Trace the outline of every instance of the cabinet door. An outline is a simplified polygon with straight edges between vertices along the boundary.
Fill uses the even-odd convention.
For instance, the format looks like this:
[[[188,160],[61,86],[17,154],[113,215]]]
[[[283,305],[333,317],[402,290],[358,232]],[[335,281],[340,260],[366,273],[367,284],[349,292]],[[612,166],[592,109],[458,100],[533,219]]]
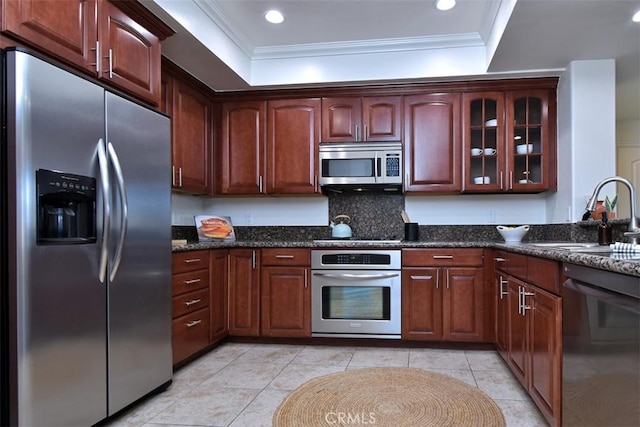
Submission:
[[[536,288],[534,296],[529,296],[525,298],[526,305],[531,306],[527,313],[531,326],[531,341],[530,348],[531,356],[530,395],[550,424],[556,426],[560,416],[561,404],[561,354],[562,326],[560,314],[561,310],[561,298]]]
[[[521,302],[521,291],[526,285],[518,280],[512,278],[508,278],[508,317],[509,321],[508,326],[508,333],[509,337],[508,342],[508,363],[513,373],[523,386],[528,390],[528,369],[527,369],[529,357],[528,348],[528,323],[525,316],[522,315]]]
[[[229,304],[228,308],[229,326],[229,334],[239,336],[259,336],[260,281],[259,252],[251,249],[231,249],[229,256]]]
[[[494,276],[494,281],[496,316],[496,345],[498,350],[504,359],[507,360],[508,338],[508,323],[509,319],[508,304],[508,282],[506,278],[503,274],[497,273]]]
[[[309,269],[302,267],[263,267],[261,274],[261,335],[272,337],[311,337],[310,303]]]
[[[555,131],[554,124],[550,122],[549,117],[555,117],[555,103],[550,105],[550,91],[545,89],[507,92],[506,99],[507,146],[506,179],[505,188],[510,191],[527,192],[537,192],[556,188],[556,174]],[[550,115],[550,107],[554,112]]]
[[[160,75],[161,51],[159,38],[127,15],[111,2],[103,0],[99,2],[98,40],[100,41],[100,66],[98,72],[98,77],[156,105],[160,104]]]
[[[404,109],[405,167],[405,190],[409,192],[457,192],[461,190],[460,125],[460,94],[424,94],[404,96]]]
[[[483,279],[483,268],[467,268],[453,267],[446,269],[442,269],[440,285],[444,287],[443,292],[443,339],[453,341],[483,341],[483,293],[482,289]]]
[[[345,97],[343,98],[322,98],[322,142],[352,142],[362,140],[362,121],[361,123],[362,114],[361,97]]]
[[[402,339],[413,340],[438,340],[442,338],[442,295],[439,281],[441,272],[439,268],[403,268],[402,273],[402,291],[401,295],[402,303]]]
[[[267,114],[268,124],[266,159],[267,166],[266,193],[271,194],[313,194],[319,192],[319,188],[317,184],[318,166],[318,147],[320,136],[320,112],[321,102],[319,98],[309,99],[283,100],[269,101]]]
[[[210,343],[216,343],[228,335],[227,317],[228,309],[227,310],[228,259],[228,250],[211,250],[209,259],[210,283],[209,291],[210,291],[209,305],[210,309]]]
[[[463,93],[463,155],[464,163],[463,190],[467,192],[496,191],[502,190],[504,185],[504,166],[506,157],[505,132],[504,92],[483,92],[479,93]]]
[[[265,167],[264,161],[266,118],[266,103],[262,101],[247,101],[243,102],[231,102],[222,104],[222,137],[220,147],[221,154],[217,164],[220,171],[220,194],[241,195],[260,194],[264,192],[263,184]]]
[[[63,0],[53,1],[31,0],[14,0],[12,1],[3,1],[2,20],[2,31],[29,43],[36,45],[82,68],[95,70],[97,33],[96,12],[97,5],[96,0]]]
[[[173,81],[172,108],[172,136],[173,184],[174,189],[195,194],[211,194],[211,161],[212,139],[212,114],[211,103],[208,97],[195,86],[176,77]]]
[[[402,111],[402,102],[400,96],[382,96],[380,97],[366,97],[362,98],[362,109],[363,139],[367,141],[402,141],[401,115]]]

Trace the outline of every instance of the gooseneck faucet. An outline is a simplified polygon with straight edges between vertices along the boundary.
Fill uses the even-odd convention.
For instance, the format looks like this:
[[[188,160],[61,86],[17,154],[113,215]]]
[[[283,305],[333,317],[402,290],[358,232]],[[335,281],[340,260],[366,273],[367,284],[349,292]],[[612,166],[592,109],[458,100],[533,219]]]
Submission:
[[[631,218],[628,227],[628,232],[624,233],[624,235],[629,237],[630,243],[637,244],[640,239],[640,229],[637,216],[636,218],[636,206],[637,200],[636,191],[632,183],[623,177],[613,176],[604,179],[598,183],[594,190],[593,194],[587,203],[586,210],[591,211],[596,210],[597,198],[600,191],[605,184],[612,182],[619,182],[627,186],[630,194],[630,211]]]

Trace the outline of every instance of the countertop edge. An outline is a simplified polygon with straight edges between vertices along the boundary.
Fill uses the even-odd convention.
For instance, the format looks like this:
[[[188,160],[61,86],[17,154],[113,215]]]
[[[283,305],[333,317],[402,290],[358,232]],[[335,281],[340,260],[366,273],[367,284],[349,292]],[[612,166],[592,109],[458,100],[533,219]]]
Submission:
[[[405,242],[390,244],[375,242],[368,243],[339,241],[335,242],[289,241],[237,241],[233,242],[194,242],[183,245],[172,245],[172,252],[178,252],[214,249],[249,248],[304,248],[315,249],[338,248],[365,248],[370,249],[374,248],[397,249],[424,248],[472,248],[499,249],[564,262],[640,277],[640,262],[636,260],[617,259],[592,253],[580,253],[559,249],[535,247],[527,244],[508,244],[501,242],[484,241],[462,242],[445,242],[431,241]]]

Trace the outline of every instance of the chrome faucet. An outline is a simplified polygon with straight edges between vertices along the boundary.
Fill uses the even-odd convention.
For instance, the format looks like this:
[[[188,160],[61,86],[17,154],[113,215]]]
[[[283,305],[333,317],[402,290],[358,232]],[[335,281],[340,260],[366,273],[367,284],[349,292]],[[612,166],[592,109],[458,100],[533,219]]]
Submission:
[[[632,183],[623,177],[614,176],[605,179],[598,183],[594,190],[593,194],[587,204],[586,210],[591,211],[596,210],[597,198],[600,191],[605,184],[612,182],[619,182],[627,186],[630,194],[630,211],[631,218],[628,227],[628,231],[623,234],[629,238],[631,243],[638,244],[640,239],[640,229],[638,219],[636,216],[636,208],[637,200],[636,191]]]

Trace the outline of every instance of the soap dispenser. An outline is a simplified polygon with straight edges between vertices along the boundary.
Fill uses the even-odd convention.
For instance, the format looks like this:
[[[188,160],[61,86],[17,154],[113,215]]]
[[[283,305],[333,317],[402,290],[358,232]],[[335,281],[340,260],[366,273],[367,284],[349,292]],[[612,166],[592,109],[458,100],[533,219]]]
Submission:
[[[601,245],[608,245],[612,243],[612,229],[610,224],[608,221],[608,214],[605,210],[602,214],[602,221],[598,227],[598,243]]]

